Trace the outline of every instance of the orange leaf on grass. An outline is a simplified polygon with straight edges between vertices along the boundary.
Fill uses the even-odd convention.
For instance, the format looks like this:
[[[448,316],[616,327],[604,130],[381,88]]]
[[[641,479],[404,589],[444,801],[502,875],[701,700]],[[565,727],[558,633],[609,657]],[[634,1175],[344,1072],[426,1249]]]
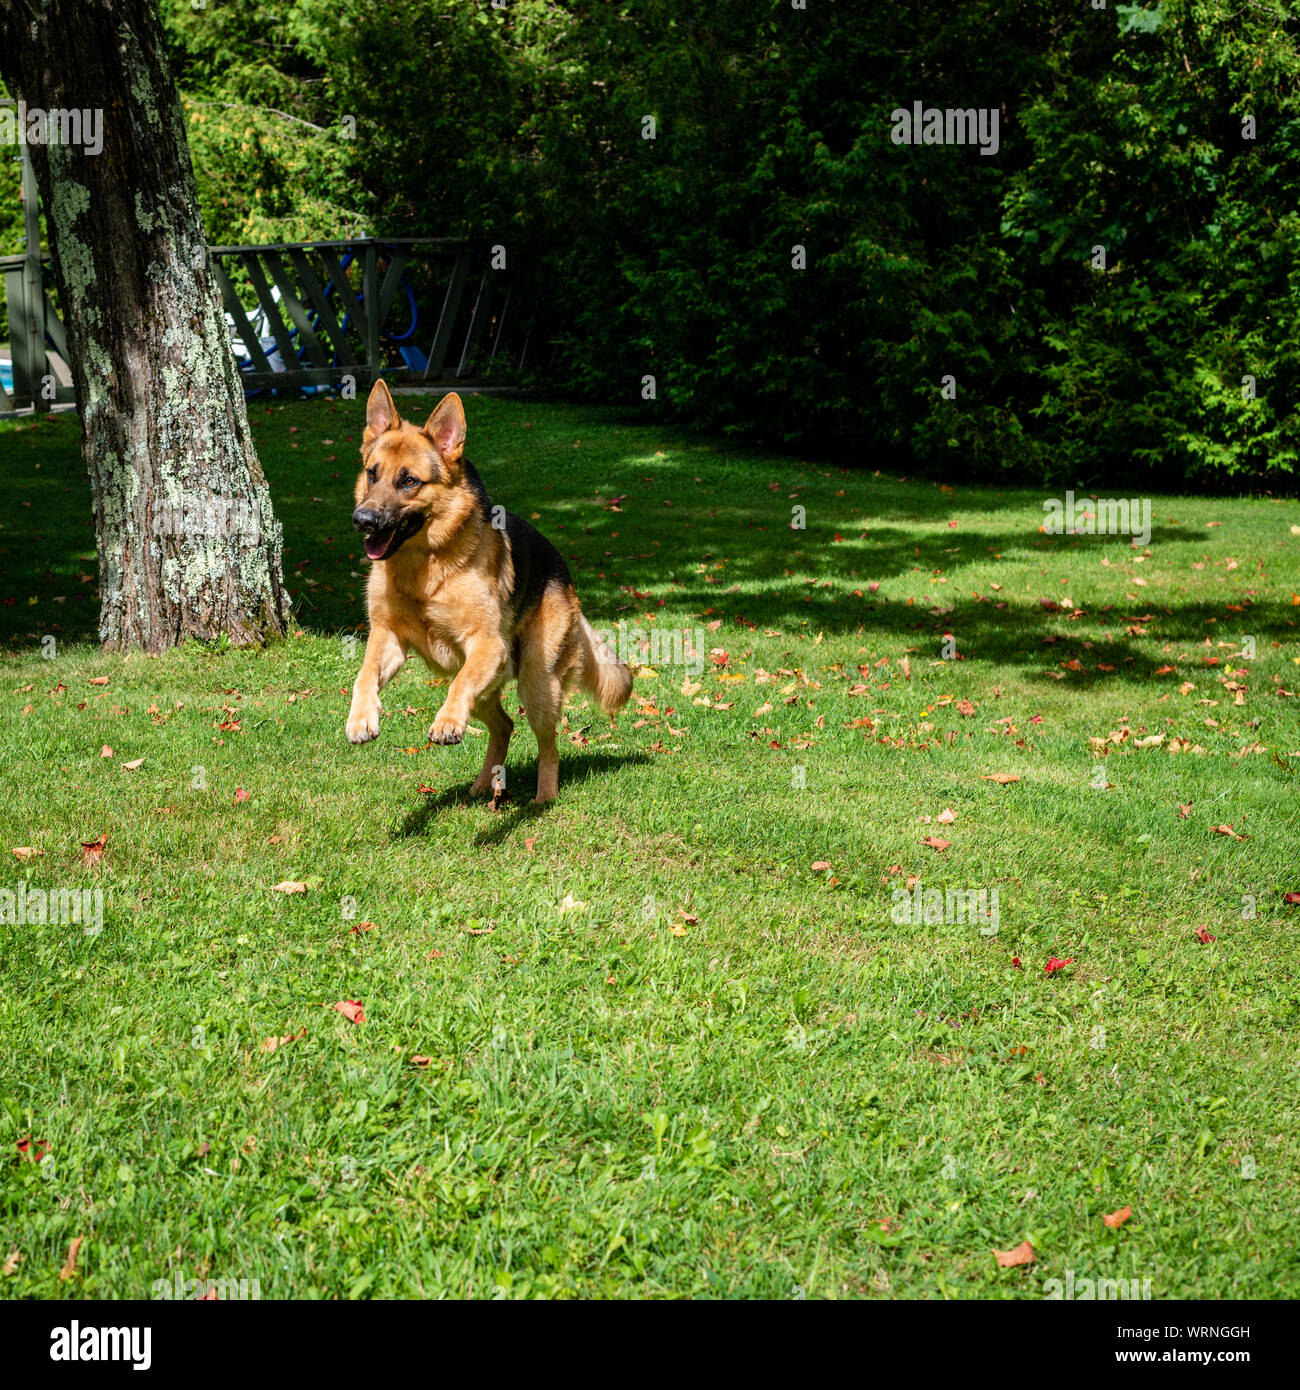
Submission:
[[[1120,1209],[1110,1214],[1104,1214],[1102,1218],[1105,1225],[1111,1228],[1117,1228],[1130,1219],[1133,1213],[1130,1205],[1126,1205]]]
[[[80,1248],[84,1240],[84,1236],[78,1236],[71,1241],[68,1248],[66,1259],[59,1276],[62,1282],[75,1276],[77,1272],[76,1267]]]
[[[950,847],[952,842],[934,836],[930,836],[922,839],[921,843],[939,852],[943,852]]]
[[[301,1039],[306,1036],[305,1025],[297,1034],[273,1035],[264,1039],[260,1050],[264,1052],[272,1052],[287,1043]]]
[[[1180,818],[1185,819],[1189,817],[1192,807],[1192,803],[1185,804],[1179,804],[1179,810]]]
[[[830,869],[831,865],[829,861],[819,860],[812,863],[811,868],[814,871],[822,871]]]
[[[281,892],[287,895],[294,894],[305,894],[307,890],[307,883],[300,881],[285,880],[273,886],[271,891]]]
[[[992,1251],[999,1267],[1006,1268],[1028,1265],[1036,1262],[1036,1256],[1029,1239],[1027,1239],[1010,1251]]]
[[[1001,785],[1017,782],[1021,780],[1019,775],[1004,773],[996,773],[988,775],[980,775],[980,780],[988,780]]]
[[[1212,934],[1208,930],[1205,926],[1197,926],[1196,931],[1197,939],[1203,944],[1208,944],[1218,939]]]
[[[1241,835],[1234,831],[1230,825],[1225,824],[1211,827],[1211,833],[1216,833],[1224,835],[1237,840],[1247,840],[1249,837]]]
[[[1284,903],[1294,905],[1300,904],[1300,891],[1287,892],[1284,896]]]
[[[236,789],[234,800],[235,805],[251,798],[251,794],[241,787]]]
[[[345,1000],[334,1004],[331,1008],[341,1013],[350,1021],[355,1024],[363,1023],[365,1019],[361,1001]]]
[[[90,842],[82,842],[83,866],[91,866],[99,864],[103,857],[104,849],[108,837],[106,831],[95,840]]]

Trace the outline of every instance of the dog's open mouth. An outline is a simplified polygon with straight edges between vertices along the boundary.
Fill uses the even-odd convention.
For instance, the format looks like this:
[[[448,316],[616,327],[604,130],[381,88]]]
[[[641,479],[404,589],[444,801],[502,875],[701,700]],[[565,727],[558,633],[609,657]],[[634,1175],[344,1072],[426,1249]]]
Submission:
[[[371,559],[377,561],[385,559],[397,548],[398,538],[398,529],[394,527],[383,531],[378,531],[366,536],[364,540],[364,546],[367,556]]]
[[[405,517],[395,526],[367,534],[364,539],[364,548],[367,556],[373,561],[382,561],[392,556],[406,540],[410,538],[420,526],[420,517]]]

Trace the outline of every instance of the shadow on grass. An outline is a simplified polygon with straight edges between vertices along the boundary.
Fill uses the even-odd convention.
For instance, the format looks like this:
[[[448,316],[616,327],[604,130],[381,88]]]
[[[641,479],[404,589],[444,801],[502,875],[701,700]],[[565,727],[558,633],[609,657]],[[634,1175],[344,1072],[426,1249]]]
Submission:
[[[469,794],[472,779],[433,795],[422,796],[420,802],[412,806],[390,837],[395,840],[422,837],[441,814],[454,810],[480,811],[485,823],[475,831],[472,842],[476,847],[487,848],[503,843],[519,826],[540,821],[555,804],[535,805],[530,799],[536,785],[535,763],[528,763],[508,779],[515,789],[499,811],[491,812],[488,797],[470,799]],[[567,790],[594,778],[604,777],[614,770],[629,765],[649,763],[652,759],[640,752],[612,753],[595,751],[567,758],[561,753],[558,797],[563,798]]]
[[[1001,556],[1063,566],[1079,576],[1105,554],[1123,571],[1129,552],[1125,538],[1048,537],[1036,531],[1042,492],[981,487],[941,489],[927,482],[795,462],[635,422],[607,410],[479,403],[475,456],[497,498],[520,512],[545,508],[541,526],[567,557],[593,624],[634,626],[661,602],[693,623],[715,617],[763,629],[851,634],[917,648],[922,658],[951,631],[962,659],[1038,667],[1077,658],[1076,682],[1104,679],[1103,665],[1143,677],[1168,662],[1159,645],[1222,639],[1293,640],[1294,610],[1278,602],[1246,603],[1240,613],[1205,598],[1162,604],[1155,598],[1126,600],[1073,621],[1041,604],[1055,578],[1030,594],[972,593]],[[31,653],[51,633],[62,643],[95,639],[98,619],[88,485],[79,457],[79,427],[72,417],[0,436],[0,645]],[[317,432],[289,424],[306,416],[288,413],[259,423],[258,444],[285,532],[285,569],[301,623],[321,632],[356,631],[364,618],[364,561],[350,522],[353,460],[332,455],[325,461],[289,438]],[[869,588],[918,573],[943,573],[952,598],[914,605]],[[1190,526],[1157,525],[1151,548],[1196,553],[1207,536]],[[1022,512],[992,533],[963,530],[963,518]],[[809,530],[790,531],[789,488],[809,502]],[[331,433],[359,429],[363,406],[319,420]],[[596,498],[626,490],[621,513],[610,513]],[[852,500],[833,497],[840,477],[858,479]],[[797,471],[800,480],[771,491],[773,479]],[[590,448],[574,455],[573,436],[580,433]]]

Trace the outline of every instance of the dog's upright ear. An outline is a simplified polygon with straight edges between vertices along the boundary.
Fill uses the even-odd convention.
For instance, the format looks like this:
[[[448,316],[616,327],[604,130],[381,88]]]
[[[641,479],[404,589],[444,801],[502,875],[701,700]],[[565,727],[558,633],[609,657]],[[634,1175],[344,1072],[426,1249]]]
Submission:
[[[366,426],[363,438],[363,449],[368,448],[383,433],[397,426],[400,422],[396,407],[388,387],[384,380],[380,379],[374,383],[367,403]]]
[[[451,392],[444,397],[430,416],[424,427],[424,433],[434,444],[443,460],[450,468],[454,468],[462,455],[466,433],[466,423],[462,402],[457,393]]]

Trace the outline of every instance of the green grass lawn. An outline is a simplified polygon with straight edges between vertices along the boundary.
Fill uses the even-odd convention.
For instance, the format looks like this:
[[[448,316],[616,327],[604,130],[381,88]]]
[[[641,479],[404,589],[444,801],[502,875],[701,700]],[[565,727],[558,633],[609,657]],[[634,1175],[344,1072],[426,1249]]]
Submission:
[[[590,409],[470,397],[468,450],[497,501],[535,520],[566,556],[593,624],[704,631],[710,654],[698,675],[664,663],[644,673],[614,729],[584,697],[568,708],[558,803],[532,808],[536,747],[521,719],[507,768],[515,802],[464,804],[485,740],[424,747],[443,690],[414,662],[389,689],[380,739],[353,748],[343,728],[364,634],[363,557],[349,517],[362,403],[249,406],[280,519],[298,612],[294,638],[264,653],[189,648],[159,659],[99,655],[90,500],[71,417],[0,429],[2,888],[103,889],[103,931],[30,922],[0,925],[0,1293],[10,1297],[148,1297],[156,1279],[257,1279],[262,1296],[1042,1297],[1048,1279],[1150,1279],[1153,1298],[1300,1296],[1299,958],[1300,870],[1300,508],[1293,502],[1155,498],[1152,542],[1041,534],[1043,493],[935,484],[745,452]],[[968,922],[893,921],[894,891],[915,876],[925,888],[999,891],[999,931]],[[992,1255],[1028,1240],[1038,1262],[1002,1270]],[[102,864],[83,868],[82,843],[104,835]],[[330,1006],[360,1000],[360,1023]],[[75,1276],[59,1272],[81,1236]]]

